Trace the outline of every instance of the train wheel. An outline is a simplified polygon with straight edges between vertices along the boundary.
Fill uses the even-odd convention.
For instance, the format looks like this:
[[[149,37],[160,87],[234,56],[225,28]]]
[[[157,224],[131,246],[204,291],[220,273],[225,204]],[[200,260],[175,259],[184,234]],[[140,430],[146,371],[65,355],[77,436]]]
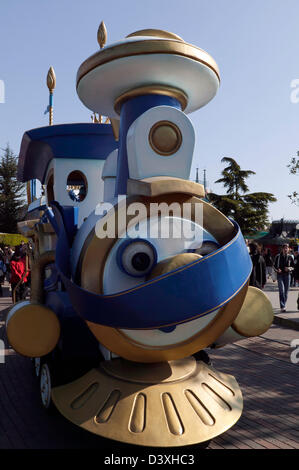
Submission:
[[[52,401],[51,395],[52,391],[52,387],[54,386],[54,377],[50,363],[45,362],[41,365],[40,372],[40,391],[41,403],[44,409],[50,412],[54,411],[55,407]]]

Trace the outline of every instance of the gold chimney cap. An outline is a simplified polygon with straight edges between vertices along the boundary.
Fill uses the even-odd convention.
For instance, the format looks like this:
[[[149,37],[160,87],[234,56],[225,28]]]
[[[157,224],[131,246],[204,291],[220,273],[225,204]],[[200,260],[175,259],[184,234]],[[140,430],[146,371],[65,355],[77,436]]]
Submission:
[[[173,33],[156,29],[143,29],[132,33],[124,39],[110,45],[102,47],[106,40],[105,33],[105,28],[102,22],[98,33],[99,43],[102,48],[83,62],[79,68],[76,81],[78,95],[85,106],[95,112],[113,118],[119,119],[119,115],[116,109],[116,105],[125,93],[145,92],[150,93],[159,90],[159,94],[167,88],[166,94],[170,96],[170,90],[179,90],[180,96],[184,96],[186,102],[182,107],[187,115],[207,104],[216,95],[220,82],[220,76],[218,67],[215,61],[208,53],[194,45],[187,43],[179,36]]]
[[[169,39],[175,39],[184,42],[184,40],[179,36],[171,32],[165,31],[166,30],[154,29],[142,29],[144,30],[139,30],[130,34],[126,36],[126,38],[138,36],[147,36],[164,38]]]

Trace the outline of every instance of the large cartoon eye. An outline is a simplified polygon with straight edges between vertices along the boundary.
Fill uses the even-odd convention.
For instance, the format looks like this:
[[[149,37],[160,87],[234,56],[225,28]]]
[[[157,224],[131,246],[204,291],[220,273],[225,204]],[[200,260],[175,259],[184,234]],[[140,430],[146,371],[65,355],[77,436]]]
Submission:
[[[131,276],[138,277],[143,277],[148,274],[156,263],[157,259],[157,254],[155,248],[150,243],[145,240],[139,240],[137,241],[131,241],[127,244],[123,244],[119,249],[117,256],[118,264],[121,269],[125,272]]]

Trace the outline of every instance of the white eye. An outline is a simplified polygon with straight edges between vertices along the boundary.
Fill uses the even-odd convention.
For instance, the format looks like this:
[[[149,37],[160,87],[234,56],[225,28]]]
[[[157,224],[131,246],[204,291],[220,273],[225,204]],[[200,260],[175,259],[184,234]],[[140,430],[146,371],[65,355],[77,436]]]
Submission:
[[[215,251],[219,248],[219,245],[217,243],[210,241],[207,241],[203,242],[201,247],[195,250],[195,253],[199,254],[203,256],[204,256],[211,253]]]
[[[148,242],[144,240],[140,240],[136,241],[133,241],[126,245],[120,247],[117,257],[118,259],[118,264],[121,269],[131,276],[138,277],[143,277],[148,274],[156,263],[157,259],[157,254],[155,248]]]

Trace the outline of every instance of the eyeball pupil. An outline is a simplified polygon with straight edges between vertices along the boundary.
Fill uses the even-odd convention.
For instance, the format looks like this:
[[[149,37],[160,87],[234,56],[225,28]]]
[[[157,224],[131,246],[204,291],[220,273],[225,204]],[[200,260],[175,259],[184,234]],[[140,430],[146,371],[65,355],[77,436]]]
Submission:
[[[132,261],[131,261],[133,268],[137,271],[145,271],[150,266],[151,260],[148,254],[143,252],[139,252],[141,253],[137,253],[132,257]]]

